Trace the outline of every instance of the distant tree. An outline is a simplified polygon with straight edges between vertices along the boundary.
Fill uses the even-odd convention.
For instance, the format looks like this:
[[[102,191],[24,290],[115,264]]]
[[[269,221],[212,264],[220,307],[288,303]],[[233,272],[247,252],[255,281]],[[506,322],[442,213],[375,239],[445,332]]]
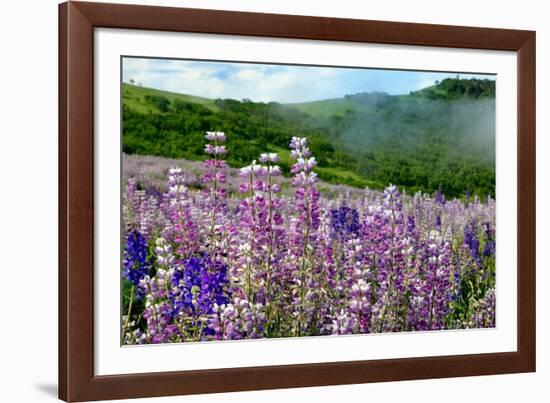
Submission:
[[[170,101],[166,98],[161,96],[157,98],[156,103],[157,106],[161,112],[168,112],[169,110]]]
[[[186,102],[185,102],[180,99],[175,99],[172,104],[175,111],[179,113],[186,109]]]

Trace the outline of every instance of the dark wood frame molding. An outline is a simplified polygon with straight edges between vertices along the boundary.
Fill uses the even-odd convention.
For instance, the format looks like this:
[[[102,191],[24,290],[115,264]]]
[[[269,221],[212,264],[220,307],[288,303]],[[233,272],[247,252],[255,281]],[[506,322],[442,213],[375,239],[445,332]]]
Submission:
[[[59,5],[59,398],[68,401],[112,399],[313,386],[525,372],[535,371],[535,53],[535,32],[529,31],[342,19],[272,14],[77,2],[68,2]],[[93,103],[94,29],[100,27],[306,39],[514,51],[518,54],[518,195],[518,245],[518,352],[293,365],[104,376],[94,376],[93,295],[94,257],[94,190]]]

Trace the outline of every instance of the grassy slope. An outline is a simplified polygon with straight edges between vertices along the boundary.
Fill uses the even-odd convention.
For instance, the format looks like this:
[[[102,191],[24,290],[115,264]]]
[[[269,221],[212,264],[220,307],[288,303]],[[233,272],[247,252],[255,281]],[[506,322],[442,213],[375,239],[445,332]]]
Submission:
[[[195,96],[164,91],[160,90],[132,85],[127,83],[122,83],[123,101],[126,106],[140,113],[161,113],[156,107],[145,101],[145,95],[158,96],[163,96],[170,100],[172,104],[177,98],[185,102],[189,102],[201,104],[215,112],[219,110],[218,108],[211,99]]]
[[[161,113],[156,106],[146,102],[145,97],[147,95],[163,96],[169,99],[172,104],[175,99],[179,99],[183,101],[197,103],[207,107],[213,111],[219,110],[212,99],[182,94],[175,93],[123,83],[123,102],[127,107],[140,113]],[[347,110],[365,109],[356,103],[343,99],[330,99],[325,100],[294,104],[287,104],[291,107],[295,107],[300,110],[313,116],[317,116],[328,117],[332,115],[344,116]],[[370,186],[379,187],[380,185],[373,181],[367,180],[355,172],[335,167],[318,167],[316,170],[322,175],[323,173],[337,178],[351,180],[359,187]],[[269,144],[266,144],[266,151],[278,153],[282,162],[286,162],[289,166],[293,163],[289,150]]]
[[[373,121],[379,119],[383,119],[383,115],[388,111],[383,108],[381,109],[373,105],[363,105],[355,101],[343,98],[336,98],[309,102],[290,104],[284,106],[296,108],[303,112],[315,117],[319,117],[328,118],[332,116],[344,117],[348,112],[355,112],[360,114]],[[399,99],[402,106],[408,105],[417,106],[426,101],[426,99],[421,97],[412,97],[408,95],[397,95],[392,97]],[[418,92],[423,93],[427,90],[431,90],[435,93],[444,95],[446,93],[429,87]]]
[[[219,111],[219,107],[215,104],[214,99],[166,91],[124,83],[122,84],[123,96],[123,102],[129,108],[140,113],[162,113],[157,106],[147,102],[145,99],[145,95],[166,97],[172,103],[177,99],[182,101],[200,104],[215,112]],[[354,101],[343,98],[330,99],[299,103],[294,103],[284,104],[284,106],[295,108],[312,116],[327,118],[331,116],[343,116],[349,111],[353,111],[374,116],[380,113],[374,108],[362,105]],[[407,95],[400,95],[399,98],[407,102],[414,103],[420,102],[422,100],[413,98]],[[434,88],[428,87],[418,92],[420,92]]]
[[[308,102],[301,103],[287,104],[289,106],[294,107],[305,113],[315,116],[329,117],[332,116],[343,116],[349,110],[355,110],[361,106],[354,102],[342,98],[338,99],[331,99]]]
[[[285,104],[284,107],[295,108],[312,116],[326,118],[333,116],[343,117],[350,111],[355,112],[366,118],[366,122],[373,122],[383,120],[387,111],[372,105],[364,105],[352,99],[344,98],[336,98],[303,103]],[[150,88],[141,87],[123,83],[123,103],[130,109],[140,113],[162,113],[156,106],[144,100],[146,95],[164,96],[172,102],[177,99],[187,102],[200,104],[215,112],[220,110],[213,99],[164,91]],[[382,185],[375,180],[371,180],[351,170],[335,165],[320,167],[316,169],[321,177],[332,182],[335,179],[338,183],[341,179],[346,183],[359,187],[368,186],[374,188],[378,188]],[[277,152],[281,158],[281,160],[289,165],[292,163],[288,150],[271,144],[265,144],[265,150],[271,152]],[[424,98],[402,95],[397,97],[403,105],[418,105],[425,101]],[[418,92],[437,89],[432,86]]]
[[[141,87],[127,83],[122,83],[123,97],[123,101],[126,106],[135,111],[141,113],[161,113],[156,106],[149,103],[145,100],[145,95],[156,96],[165,96],[172,104],[176,98],[186,102],[198,103],[208,108],[214,112],[219,110],[213,99],[155,89],[153,88]],[[333,115],[342,116],[349,110],[365,109],[355,102],[347,100],[343,99],[331,99],[300,103],[285,104],[290,107],[294,107],[303,112],[316,116],[328,117]]]

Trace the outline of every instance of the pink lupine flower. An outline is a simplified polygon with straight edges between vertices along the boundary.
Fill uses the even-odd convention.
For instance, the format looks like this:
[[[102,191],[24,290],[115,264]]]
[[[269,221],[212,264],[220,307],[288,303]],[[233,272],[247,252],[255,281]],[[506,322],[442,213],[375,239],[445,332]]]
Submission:
[[[176,166],[167,171],[168,180],[164,191],[151,191],[149,185],[130,177],[123,195],[123,216],[125,239],[131,234],[139,234],[139,254],[134,250],[137,242],[126,242],[125,267],[144,267],[136,275],[122,277],[136,288],[136,292],[125,296],[122,343],[138,344],[318,335],[329,335],[495,327],[495,202],[490,198],[483,202],[476,197],[466,201],[422,194],[408,195],[391,185],[382,191],[352,192],[342,185],[337,196],[321,195],[319,180],[315,172],[317,164],[305,138],[293,137],[290,142],[293,163],[290,182],[283,178],[277,154],[264,152],[236,175],[223,159],[226,138],[223,132],[207,132],[205,150],[210,158],[202,163],[202,182],[187,183],[185,171]],[[238,196],[226,190],[232,176],[239,177]],[[292,196],[281,192],[282,184],[291,182],[294,188]]]

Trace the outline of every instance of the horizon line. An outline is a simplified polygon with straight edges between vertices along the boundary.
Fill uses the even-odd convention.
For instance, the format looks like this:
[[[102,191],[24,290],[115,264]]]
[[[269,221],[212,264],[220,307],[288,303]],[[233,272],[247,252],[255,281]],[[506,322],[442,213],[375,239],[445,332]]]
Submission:
[[[261,103],[265,104],[274,103],[284,105],[294,105],[325,101],[344,99],[348,96],[351,96],[359,94],[384,94],[391,97],[408,96],[413,92],[418,92],[437,84],[433,84],[408,93],[392,94],[385,91],[360,91],[353,93],[345,94],[339,97],[320,98],[315,100],[294,102],[266,101],[256,101],[250,98],[246,97],[240,99],[234,98],[215,97],[215,98],[189,93],[174,91],[146,85],[136,82],[132,83],[123,79],[122,78],[121,83],[136,87],[174,94],[177,95],[190,96],[213,101],[218,99],[223,100],[227,99],[241,102],[247,100],[256,103]],[[493,78],[458,78],[462,80],[497,81]],[[450,77],[449,77],[445,79],[455,79]]]

